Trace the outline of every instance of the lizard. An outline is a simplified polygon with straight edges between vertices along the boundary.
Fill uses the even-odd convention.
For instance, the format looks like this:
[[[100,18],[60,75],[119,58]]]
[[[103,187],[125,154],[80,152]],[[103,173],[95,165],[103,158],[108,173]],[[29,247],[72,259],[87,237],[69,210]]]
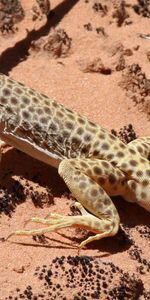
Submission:
[[[71,226],[84,228],[95,234],[80,242],[79,249],[80,249],[90,242],[101,239],[105,237],[114,236],[118,231],[120,223],[120,218],[117,210],[110,196],[120,195],[126,200],[130,202],[135,202],[150,212],[150,137],[140,137],[132,141],[128,144],[123,143],[119,138],[100,126],[88,120],[87,118],[40,93],[20,83],[1,73],[0,74],[0,152],[2,155],[2,149],[6,143],[43,162],[56,168],[73,195],[77,199],[76,206],[82,214],[74,216],[68,216],[51,213],[46,218],[34,217],[29,221],[40,223],[46,225],[42,228],[31,230],[18,230],[9,235],[40,235],[63,228]]]

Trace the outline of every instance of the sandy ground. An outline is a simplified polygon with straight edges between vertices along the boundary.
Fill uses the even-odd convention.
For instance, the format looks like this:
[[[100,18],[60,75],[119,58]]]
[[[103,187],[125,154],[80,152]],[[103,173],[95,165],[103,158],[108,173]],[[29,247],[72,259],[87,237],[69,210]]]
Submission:
[[[0,71],[64,104],[86,116],[91,120],[107,128],[117,130],[132,123],[137,136],[143,136],[150,135],[149,123],[150,117],[150,40],[141,38],[139,34],[149,34],[150,5],[147,0],[143,6],[140,1],[115,1],[79,1],[75,0],[59,1],[53,0],[51,4],[51,12],[47,18],[43,13],[33,22],[32,15],[32,6],[36,2],[21,0],[25,15],[24,20],[15,24],[19,30],[12,32],[0,34]],[[118,234],[112,238],[108,238],[90,244],[78,255],[76,246],[87,236],[87,232],[73,229],[64,229],[57,233],[51,233],[40,239],[29,237],[12,237],[9,242],[2,242],[4,238],[15,230],[23,228],[24,222],[34,216],[44,217],[50,212],[56,212],[64,214],[73,213],[70,208],[74,201],[69,194],[65,185],[59,177],[56,170],[8,146],[3,152],[0,174],[0,224],[1,228],[0,239],[0,299],[65,299],[69,300],[104,299],[150,299],[150,214],[134,204],[127,203],[120,197],[115,198],[114,202],[119,212],[121,219],[121,228]],[[28,224],[27,228],[38,228],[33,224]]]

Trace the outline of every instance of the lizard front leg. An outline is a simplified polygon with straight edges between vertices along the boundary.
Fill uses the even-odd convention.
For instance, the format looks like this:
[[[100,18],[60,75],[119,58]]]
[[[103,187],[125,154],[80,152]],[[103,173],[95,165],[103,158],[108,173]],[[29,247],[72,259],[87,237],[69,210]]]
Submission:
[[[67,227],[69,226],[85,228],[97,234],[92,236],[87,239],[81,243],[79,247],[81,248],[91,241],[98,240],[105,237],[112,236],[116,234],[118,230],[120,221],[118,213],[113,203],[108,195],[105,191],[102,186],[111,186],[112,194],[116,194],[117,180],[120,180],[119,176],[121,173],[113,167],[110,163],[96,159],[91,160],[89,159],[65,159],[60,163],[59,168],[59,173],[61,177],[62,177],[72,193],[76,198],[79,202],[78,207],[83,215],[75,216],[64,216],[56,214],[51,214],[49,218],[42,219],[38,218],[32,218],[31,221],[36,222],[42,223],[51,226],[36,230],[20,230],[15,232],[15,234],[20,235],[40,235],[51,231],[55,231],[61,228]]]
[[[129,143],[127,146],[132,156],[130,162],[134,164],[130,165],[129,166],[130,175],[127,175],[128,179],[126,184],[127,190],[127,191],[126,195],[123,195],[126,200],[129,201],[135,202],[139,205],[143,207],[148,211],[150,211],[150,161],[149,163],[150,157],[150,137],[143,137],[136,139]]]

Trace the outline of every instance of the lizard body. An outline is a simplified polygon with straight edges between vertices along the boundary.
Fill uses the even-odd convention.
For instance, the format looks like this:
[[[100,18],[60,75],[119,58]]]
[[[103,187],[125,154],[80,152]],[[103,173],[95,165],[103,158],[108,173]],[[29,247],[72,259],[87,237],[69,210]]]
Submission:
[[[14,233],[23,235],[36,234],[40,234],[68,226],[76,226],[83,227],[97,234],[80,243],[80,248],[94,240],[109,236],[115,235],[118,231],[120,220],[118,213],[110,197],[108,196],[120,195],[128,201],[136,202],[150,212],[150,137],[139,138],[126,145],[117,137],[108,132],[107,130],[91,122],[86,118],[42,94],[17,82],[0,73],[0,137],[2,141],[44,162],[57,168],[60,175],[78,201],[76,205],[80,210],[82,215],[78,216],[64,216],[56,214],[52,214],[46,219],[32,218],[31,221],[46,224],[47,227],[36,230],[19,230]],[[3,143],[1,143],[1,148],[3,147]]]

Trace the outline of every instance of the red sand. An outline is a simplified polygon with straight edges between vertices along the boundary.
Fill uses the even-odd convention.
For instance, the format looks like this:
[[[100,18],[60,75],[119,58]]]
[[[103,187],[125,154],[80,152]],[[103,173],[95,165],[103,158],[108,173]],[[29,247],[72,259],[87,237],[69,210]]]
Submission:
[[[113,128],[118,130],[125,125],[132,124],[137,135],[143,136],[150,135],[148,112],[150,108],[149,100],[150,92],[143,98],[141,91],[143,87],[141,82],[136,90],[138,105],[133,100],[134,92],[123,89],[120,83],[124,79],[123,75],[129,65],[138,64],[141,68],[141,72],[145,73],[146,79],[150,77],[150,70],[148,56],[150,41],[139,37],[140,33],[149,34],[149,18],[136,14],[131,6],[124,7],[129,16],[119,28],[117,24],[117,18],[113,18],[112,14],[117,15],[114,1],[101,1],[102,5],[106,4],[108,9],[104,17],[105,10],[96,12],[92,7],[95,2],[81,1],[69,1],[59,2],[55,0],[51,3],[53,12],[47,25],[45,16],[40,20],[32,21],[31,9],[33,1],[21,1],[26,16],[24,20],[17,24],[18,32],[0,36],[0,71],[29,86],[38,90],[86,116],[91,120],[111,130]],[[19,300],[27,287],[31,285],[33,294],[29,297],[30,287],[24,295],[24,299],[41,299],[39,293],[43,294],[43,299],[149,299],[150,295],[150,214],[136,205],[127,203],[119,197],[114,200],[121,217],[121,223],[127,236],[122,233],[113,238],[108,238],[88,245],[86,249],[81,251],[82,255],[91,256],[93,268],[96,260],[99,267],[108,272],[104,278],[98,278],[99,270],[95,269],[88,287],[86,281],[82,277],[81,267],[83,262],[78,262],[76,267],[78,280],[73,279],[75,286],[67,286],[68,280],[66,270],[68,270],[67,257],[63,261],[64,270],[52,259],[64,256],[77,256],[76,246],[83,240],[85,234],[73,229],[65,229],[61,230],[62,235],[54,232],[47,235],[46,243],[39,241],[35,241],[30,237],[12,237],[9,242],[0,242],[0,300],[15,298]],[[1,189],[5,189],[5,197],[0,198],[1,217],[0,221],[1,229],[1,238],[5,237],[15,230],[23,228],[24,222],[34,216],[44,217],[49,212],[56,212],[64,214],[70,213],[70,207],[72,200],[63,195],[67,188],[57,174],[57,171],[9,147],[4,153],[2,160],[0,176],[1,180]],[[30,42],[36,39],[36,43],[43,39],[40,45],[46,43],[51,26],[63,29],[72,40],[71,47],[65,55],[56,58],[55,51],[45,51],[41,45],[39,51],[31,49]],[[47,274],[47,267],[52,264],[59,276],[52,278],[54,290],[49,284],[46,290],[46,281],[38,279],[34,274],[36,268],[45,265],[43,274]],[[119,288],[122,284],[120,280],[121,273],[116,267],[123,270],[123,283],[129,287],[130,292],[122,294]],[[98,286],[93,286],[98,280],[102,286],[100,295]],[[95,29],[103,26],[105,35],[103,34],[101,28],[99,35]],[[109,270],[110,262],[114,264],[115,272]],[[84,25],[90,23],[91,31],[86,30]],[[111,74],[104,74],[106,69],[111,69]],[[28,224],[28,228],[38,228],[33,224]],[[55,282],[60,284],[62,288],[54,286]],[[125,1],[126,4],[133,4],[133,1]],[[125,17],[119,17],[120,23]],[[112,282],[108,281],[112,273]],[[127,279],[124,272],[129,272]],[[59,46],[56,41],[53,47]],[[48,189],[52,192],[48,197]],[[10,215],[6,214],[8,208]],[[136,279],[132,280],[135,273]],[[132,238],[132,244],[128,240]],[[110,293],[114,287],[116,290]],[[100,63],[96,64],[97,58]],[[6,209],[2,203],[6,204]],[[103,265],[104,261],[108,265]],[[91,292],[95,292],[94,297]],[[123,298],[119,298],[121,294]]]

